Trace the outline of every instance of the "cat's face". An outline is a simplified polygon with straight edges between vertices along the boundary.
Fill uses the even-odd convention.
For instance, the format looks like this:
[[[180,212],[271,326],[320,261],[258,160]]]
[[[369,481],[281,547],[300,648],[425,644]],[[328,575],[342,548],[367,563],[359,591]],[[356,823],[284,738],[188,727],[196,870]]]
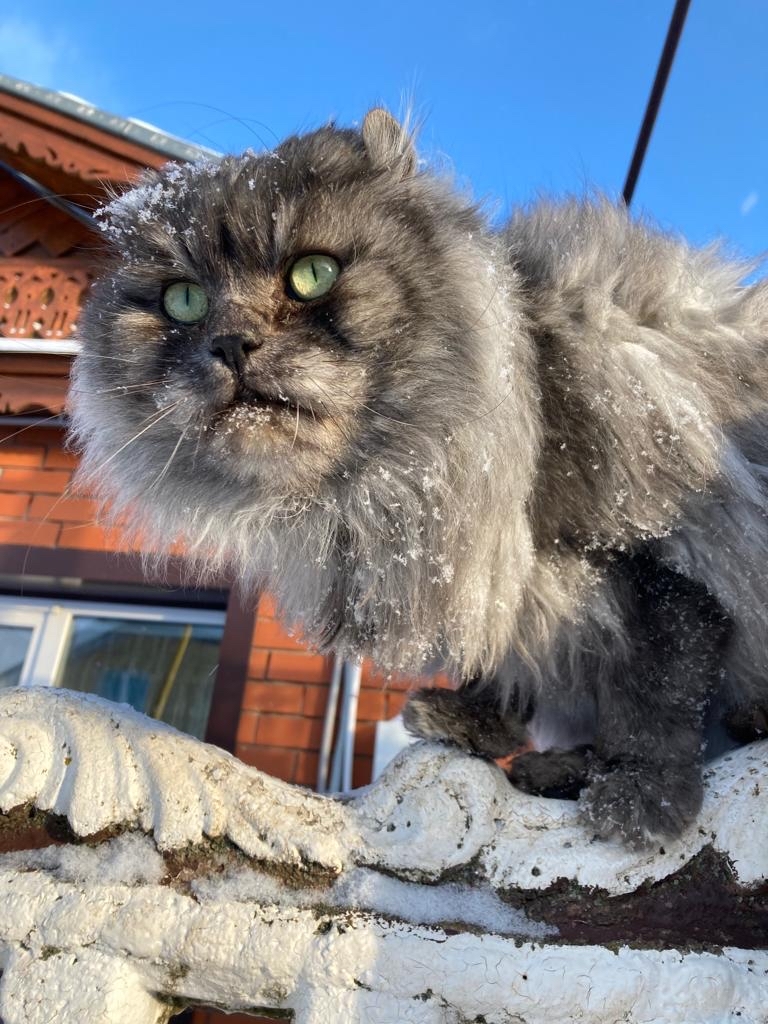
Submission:
[[[270,155],[231,157],[203,166],[172,166],[115,201],[107,211],[105,229],[118,248],[119,262],[96,289],[83,320],[84,351],[76,367],[75,418],[81,436],[110,430],[115,450],[126,444],[125,458],[144,460],[146,470],[163,476],[201,471],[248,485],[254,482],[295,493],[313,491],[320,480],[345,477],[358,466],[426,429],[449,431],[456,416],[477,408],[475,354],[462,343],[462,323],[473,313],[464,301],[466,263],[458,240],[478,229],[478,218],[466,205],[417,174],[410,141],[390,116],[373,110],[358,133],[330,128],[288,140]]]

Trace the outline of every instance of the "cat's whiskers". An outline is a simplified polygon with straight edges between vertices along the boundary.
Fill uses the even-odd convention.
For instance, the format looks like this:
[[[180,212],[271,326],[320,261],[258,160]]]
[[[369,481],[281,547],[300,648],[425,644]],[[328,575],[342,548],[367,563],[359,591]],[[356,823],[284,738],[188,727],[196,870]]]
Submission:
[[[35,204],[44,204],[49,202],[48,198],[44,196],[38,196],[4,207],[0,212],[4,215],[12,213]],[[57,198],[74,200],[84,198],[96,203],[100,202],[100,197],[94,194],[82,192],[61,193],[57,192]],[[91,213],[86,207],[81,207],[84,213]]]
[[[166,383],[165,378],[132,384],[125,384],[93,391],[89,391],[85,389],[73,387],[69,389],[74,393],[97,396],[113,394],[119,397],[121,394],[130,395],[160,384]]]
[[[348,398],[359,403],[360,407],[374,414],[390,420],[401,425],[410,425],[409,421],[391,416],[359,400],[359,398],[338,385],[335,381],[333,387]],[[316,379],[307,373],[307,379],[327,398],[328,402],[332,404],[340,415],[344,415],[343,411],[339,405],[333,400],[328,391],[324,389]]]
[[[294,449],[298,434],[299,429],[300,417],[300,407],[297,403],[296,408],[296,423],[292,442],[291,447],[291,452]]]
[[[192,458],[192,468],[195,469],[197,465],[197,461],[199,453],[201,441],[202,440],[203,428],[201,424],[197,424],[197,438]]]
[[[97,365],[106,361],[119,362],[131,365],[140,365],[141,359],[132,359],[122,356],[106,355],[91,353],[87,351],[79,352],[78,359],[81,363],[89,360]]]
[[[475,423],[496,411],[512,394],[515,388],[511,387],[501,398],[497,403],[479,415],[465,419],[457,428],[459,430],[464,426]],[[384,412],[360,401],[360,407],[374,414],[390,421],[415,429],[415,425],[411,421],[391,416]],[[343,389],[337,383],[333,386],[348,397],[353,398],[351,394]],[[315,385],[320,388],[316,381],[314,381]]]
[[[30,430],[33,430],[61,417],[61,413],[55,413],[48,416],[42,417],[38,420],[24,426],[10,434],[0,440],[0,444],[4,444],[9,441]],[[3,422],[0,422],[1,427]]]
[[[165,477],[180,447],[186,436],[187,427],[185,427],[180,434],[178,439],[169,457],[161,471],[149,486],[148,491],[150,491],[157,486],[161,480]]]
[[[166,378],[159,378],[146,381],[139,382],[132,384],[127,384],[115,386],[110,388],[100,389],[94,393],[98,395],[102,394],[127,392],[141,389],[160,384],[167,383]]]
[[[68,382],[66,377],[63,377],[59,380],[49,380],[46,386],[54,387],[63,391],[67,390]],[[18,376],[16,374],[8,373],[0,373],[0,380],[4,380],[11,381],[18,380]]]
[[[347,390],[334,383],[334,387],[348,398],[359,403],[360,407],[376,415],[402,425],[411,425],[407,420],[392,416],[363,402],[356,396]],[[316,387],[320,385],[315,381]]]
[[[331,409],[330,418],[338,431],[351,447],[354,447],[354,442],[351,435],[342,423],[343,412],[340,406],[333,399],[314,377],[307,373],[307,378],[321,394],[325,396],[325,401],[322,397],[318,396],[317,400],[324,406]],[[333,415],[334,409],[337,415]]]
[[[89,477],[95,477],[123,451],[131,445],[158,423],[169,415],[182,403],[183,399],[179,400],[151,415],[141,422],[146,423],[148,419],[152,421],[138,431],[127,441],[96,467],[89,470]]]
[[[134,384],[124,385],[101,389],[93,390],[77,387],[67,378],[63,378],[59,381],[49,379],[46,386],[52,389],[58,389],[61,393],[99,396],[109,394],[129,394],[156,385],[165,383],[164,379],[151,380]],[[0,373],[0,380],[13,380],[17,378],[12,374]],[[48,417],[43,420],[58,418],[62,413],[55,413]]]

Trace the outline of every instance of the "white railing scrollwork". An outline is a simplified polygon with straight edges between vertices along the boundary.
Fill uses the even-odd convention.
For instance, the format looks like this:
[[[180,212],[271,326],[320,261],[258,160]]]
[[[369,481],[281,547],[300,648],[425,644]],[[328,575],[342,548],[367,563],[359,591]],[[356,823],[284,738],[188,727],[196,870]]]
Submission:
[[[710,768],[701,818],[679,840],[642,852],[589,840],[572,803],[531,797],[515,791],[496,766],[437,745],[419,744],[405,751],[375,784],[345,800],[323,797],[263,775],[231,757],[126,708],[61,690],[41,688],[5,692],[0,698],[0,858],[0,1017],[5,1024],[158,1024],[188,1004],[245,1012],[277,1012],[301,1022],[547,1024],[569,1021],[708,1024],[765,1022],[768,1003],[768,814],[768,742],[732,752]]]

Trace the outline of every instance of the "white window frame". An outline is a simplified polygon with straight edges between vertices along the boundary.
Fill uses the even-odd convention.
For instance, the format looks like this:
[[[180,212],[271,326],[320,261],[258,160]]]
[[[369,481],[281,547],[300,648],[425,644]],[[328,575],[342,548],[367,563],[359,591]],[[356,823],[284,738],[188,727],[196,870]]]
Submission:
[[[226,612],[188,607],[167,607],[88,601],[0,596],[0,625],[16,626],[33,629],[18,686],[57,685],[74,623],[77,617],[129,620],[150,623],[174,623],[196,625],[224,626]]]

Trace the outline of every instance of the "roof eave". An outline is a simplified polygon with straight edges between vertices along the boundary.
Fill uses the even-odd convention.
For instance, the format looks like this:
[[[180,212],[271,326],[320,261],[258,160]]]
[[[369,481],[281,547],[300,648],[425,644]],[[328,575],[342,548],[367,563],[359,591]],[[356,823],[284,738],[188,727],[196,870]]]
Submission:
[[[52,90],[0,73],[0,92],[26,99],[52,110],[103,130],[113,135],[153,150],[169,159],[191,162],[207,159],[217,158],[221,155],[214,150],[192,144],[162,131],[147,123],[121,117],[99,109],[85,100],[67,93]]]

